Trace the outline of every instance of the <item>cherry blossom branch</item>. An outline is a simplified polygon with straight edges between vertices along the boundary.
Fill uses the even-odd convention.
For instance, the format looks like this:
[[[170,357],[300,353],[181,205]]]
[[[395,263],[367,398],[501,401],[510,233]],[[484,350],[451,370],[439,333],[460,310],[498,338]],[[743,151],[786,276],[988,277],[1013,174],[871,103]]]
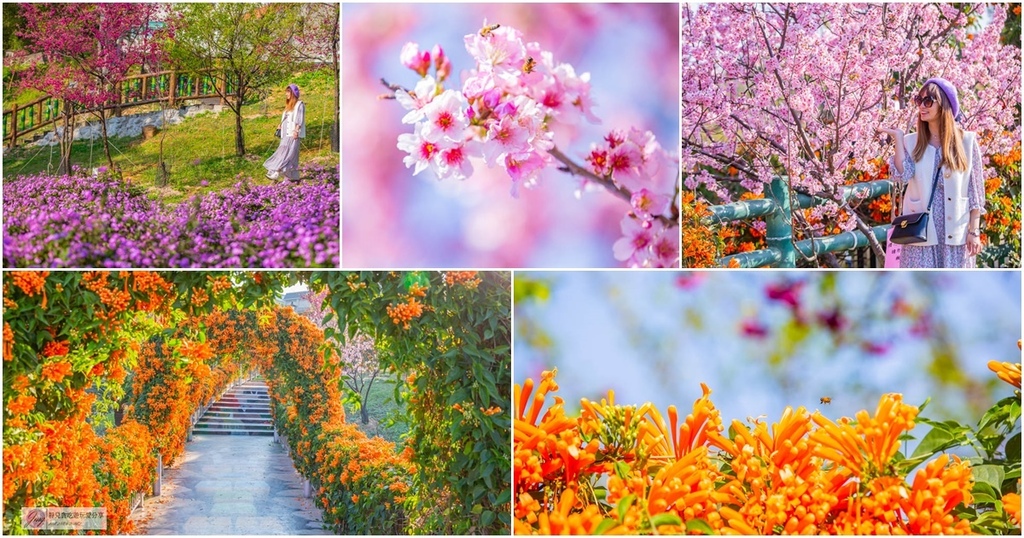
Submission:
[[[600,185],[605,188],[608,192],[629,203],[631,202],[633,195],[628,189],[618,186],[611,180],[597,175],[576,163],[556,147],[553,147],[547,152],[553,157],[565,166],[565,171],[572,175],[584,176],[587,180]],[[655,217],[667,226],[677,226],[678,222],[662,215]]]
[[[568,173],[585,177],[589,181],[596,183],[602,186],[612,194],[622,199],[628,203],[633,195],[627,190],[614,184],[610,179],[596,175],[585,168],[577,164],[569,157],[560,151],[557,147],[554,147],[547,152],[558,161],[564,164]]]
[[[679,259],[678,208],[674,203],[679,187],[678,161],[661,147],[652,132],[633,127],[613,129],[599,142],[591,145],[584,162],[579,164],[556,147],[554,126],[601,122],[592,110],[590,73],[577,73],[573,66],[555,61],[553,55],[536,44],[526,42],[522,33],[512,27],[485,22],[480,31],[464,36],[466,51],[475,59],[475,67],[461,76],[461,83],[446,87],[453,68],[440,44],[427,51],[412,41],[401,48],[400,61],[420,78],[411,90],[380,80],[391,93],[381,98],[394,98],[407,112],[401,121],[413,130],[398,136],[397,147],[406,153],[402,162],[416,174],[428,170],[439,179],[466,179],[474,174],[474,161],[482,160],[488,167],[502,167],[509,177],[512,196],[537,185],[542,171],[551,166],[599,186],[630,205],[619,223],[623,236],[612,245],[614,257],[632,267],[676,267]]]

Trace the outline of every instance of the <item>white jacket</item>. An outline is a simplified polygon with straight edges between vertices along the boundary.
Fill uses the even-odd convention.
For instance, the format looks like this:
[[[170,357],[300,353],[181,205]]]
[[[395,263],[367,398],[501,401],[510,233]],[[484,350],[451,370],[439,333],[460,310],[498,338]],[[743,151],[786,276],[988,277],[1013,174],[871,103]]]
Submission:
[[[970,218],[968,188],[973,166],[972,151],[976,134],[965,130],[962,137],[965,155],[969,166],[963,171],[954,172],[948,177],[941,171],[939,180],[943,182],[944,200],[935,200],[932,204],[944,203],[945,225],[946,237],[942,238],[945,245],[962,245],[966,244],[967,232]],[[914,176],[909,180],[903,202],[902,215],[926,212],[932,195],[932,186],[935,174],[934,165],[936,149],[929,145],[920,161],[915,162]],[[939,244],[933,219],[929,217],[927,241],[922,243],[915,243],[914,246],[930,246]],[[916,144],[917,133],[904,135],[904,149],[909,156]]]
[[[287,111],[283,112],[280,126],[282,138],[289,137],[293,137],[297,127],[299,131],[299,138],[306,138],[306,132],[304,103],[300,100],[296,104],[290,115]]]

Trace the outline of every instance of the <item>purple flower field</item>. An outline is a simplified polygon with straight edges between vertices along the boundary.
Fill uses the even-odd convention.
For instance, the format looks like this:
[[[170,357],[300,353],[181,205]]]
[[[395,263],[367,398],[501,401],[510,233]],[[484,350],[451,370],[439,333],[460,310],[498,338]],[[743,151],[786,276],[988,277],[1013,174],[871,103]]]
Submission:
[[[109,177],[55,176],[44,175],[26,176],[3,182],[4,267],[193,267],[216,268],[299,267],[339,267],[339,200],[337,168],[320,170],[314,176],[317,181],[304,181],[300,184],[252,185],[243,180],[230,189],[194,196],[173,208],[147,198],[144,188]]]

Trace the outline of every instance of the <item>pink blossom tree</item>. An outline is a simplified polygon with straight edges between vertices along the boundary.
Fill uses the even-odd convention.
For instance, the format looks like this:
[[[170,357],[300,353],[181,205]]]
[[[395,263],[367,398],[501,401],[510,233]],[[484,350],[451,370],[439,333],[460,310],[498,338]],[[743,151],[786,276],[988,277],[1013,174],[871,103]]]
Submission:
[[[149,27],[160,7],[155,4],[99,3],[70,3],[66,4],[21,4],[25,25],[19,33],[28,53],[42,53],[42,60],[31,66],[22,78],[22,86],[42,91],[53,97],[64,101],[62,121],[61,156],[57,173],[66,173],[70,168],[70,156],[75,114],[80,110],[91,110],[99,119],[108,164],[113,168],[106,128],[106,105],[117,99],[117,84],[134,71],[160,61],[162,53],[159,36]]]
[[[1020,138],[1019,118],[1021,61],[1019,49],[1000,43],[1000,33],[1007,15],[1005,7],[974,4],[710,4],[682,8],[682,164],[685,188],[701,190],[713,202],[724,202],[743,190],[758,193],[775,177],[786,177],[790,188],[835,201],[822,209],[840,219],[841,227],[867,232],[869,226],[842,200],[839,190],[864,174],[876,175],[893,143],[875,136],[876,127],[908,124],[908,102],[928,77],[946,77],[959,88],[964,129],[978,131],[985,158],[1009,151]],[[795,226],[809,236],[815,233],[794,211]],[[881,247],[869,233],[873,249],[881,256]]]
[[[366,334],[359,333],[355,337],[347,338],[344,345],[338,346],[342,362],[342,380],[351,393],[357,396],[361,423],[365,425],[369,423],[369,394],[374,383],[383,371],[374,339]],[[325,318],[329,312],[334,312],[323,303],[328,291],[326,289],[318,293],[309,292],[306,297],[312,306],[303,314],[322,328],[330,327],[339,332],[336,316],[325,323]]]

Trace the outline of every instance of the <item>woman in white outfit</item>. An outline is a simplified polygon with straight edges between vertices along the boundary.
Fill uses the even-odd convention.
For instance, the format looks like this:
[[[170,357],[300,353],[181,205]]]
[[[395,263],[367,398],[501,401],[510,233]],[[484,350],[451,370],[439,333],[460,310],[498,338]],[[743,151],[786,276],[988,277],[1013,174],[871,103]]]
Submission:
[[[932,202],[926,242],[903,245],[899,266],[910,268],[975,268],[977,254],[981,251],[980,216],[985,213],[983,165],[976,133],[961,129],[957,122],[960,112],[956,89],[949,81],[941,78],[927,80],[913,101],[917,106],[917,132],[908,134],[897,128],[878,128],[879,132],[888,134],[895,140],[895,155],[890,164],[894,171],[893,178],[907,183],[902,214],[925,213]]]
[[[305,137],[305,117],[304,103],[299,99],[300,91],[297,85],[293,83],[286,88],[286,100],[285,107],[279,127],[280,139],[279,146],[273,155],[264,163],[264,167],[268,170],[267,177],[275,180],[283,176],[296,183],[299,181],[299,165],[300,139]]]

